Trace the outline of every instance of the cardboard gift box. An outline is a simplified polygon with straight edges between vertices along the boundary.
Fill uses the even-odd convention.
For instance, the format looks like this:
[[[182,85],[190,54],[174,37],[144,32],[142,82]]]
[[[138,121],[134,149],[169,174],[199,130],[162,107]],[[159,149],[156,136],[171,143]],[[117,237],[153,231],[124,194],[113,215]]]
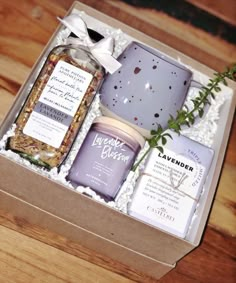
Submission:
[[[26,220],[31,223],[48,229],[82,245],[87,248],[122,264],[135,271],[136,275],[129,275],[141,278],[148,276],[158,279],[175,267],[175,263],[200,244],[214,196],[224,156],[234,112],[236,99],[236,84],[229,81],[229,86],[222,89],[228,96],[221,108],[218,127],[212,147],[215,152],[213,162],[205,186],[205,191],[198,206],[198,214],[193,226],[186,240],[174,236],[100,203],[34,171],[30,168],[17,163],[5,156],[0,154],[0,208]],[[131,39],[135,39],[151,46],[193,68],[198,72],[208,77],[212,76],[214,71],[175,50],[97,11],[76,1],[68,13],[76,10],[86,12],[83,16],[88,26],[95,29],[100,25],[109,26],[122,30]],[[60,25],[45,48],[42,54],[34,66],[31,73],[19,92],[14,104],[5,118],[0,129],[0,140],[14,122],[15,118],[28,94],[28,90],[36,78],[43,59],[55,44],[56,35],[64,28]]]

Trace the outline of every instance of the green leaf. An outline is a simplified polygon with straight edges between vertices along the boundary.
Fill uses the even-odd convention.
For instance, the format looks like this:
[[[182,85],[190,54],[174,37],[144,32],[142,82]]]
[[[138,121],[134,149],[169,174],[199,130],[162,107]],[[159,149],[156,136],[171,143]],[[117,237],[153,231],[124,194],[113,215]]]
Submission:
[[[171,115],[170,116],[168,121],[175,121],[174,117]]]
[[[223,79],[222,81],[225,86],[227,86],[228,85],[226,79]]]
[[[211,97],[214,99],[215,99],[215,97],[214,93],[210,92]]]
[[[156,146],[157,149],[162,153],[164,153],[163,147],[159,146]]]
[[[159,125],[158,126],[157,135],[160,135],[163,131],[162,127]]]
[[[195,117],[192,115],[194,114],[190,115],[189,115],[188,119],[190,124],[192,124],[193,125],[195,121]]]
[[[184,124],[188,126],[189,128],[191,126],[189,122],[186,120]]]
[[[179,124],[175,123],[175,125],[174,123],[168,127],[173,130],[177,133],[180,133],[181,128]]]
[[[209,91],[209,88],[205,87],[207,86],[202,86],[202,88],[201,89],[205,91]]]
[[[220,92],[221,90],[221,88],[217,86],[215,86],[214,89],[216,92]]]
[[[205,98],[203,105],[204,103],[204,106],[208,104],[209,105],[211,105],[210,101],[206,98],[206,100]]]
[[[149,139],[148,142],[149,146],[152,148],[156,147],[157,144],[156,143],[155,139]]]
[[[196,107],[198,103],[196,103],[198,102],[193,99],[191,99],[191,100],[194,105],[194,107]]]
[[[172,134],[166,133],[164,133],[163,136],[166,136],[172,139],[173,139],[171,135]]]
[[[168,128],[171,128],[173,123],[174,125],[176,123],[175,120],[169,119],[167,123],[168,123]]]
[[[150,134],[153,136],[157,134],[157,131],[155,130],[151,130]]]
[[[204,112],[203,107],[202,109],[201,107],[198,111],[200,119],[201,117],[202,119]]]
[[[202,98],[204,95],[205,94],[201,91],[199,91],[199,96]]]
[[[188,113],[189,109],[187,105],[186,104],[182,107],[185,108]]]
[[[163,145],[165,145],[167,142],[167,140],[163,135],[161,139]]]

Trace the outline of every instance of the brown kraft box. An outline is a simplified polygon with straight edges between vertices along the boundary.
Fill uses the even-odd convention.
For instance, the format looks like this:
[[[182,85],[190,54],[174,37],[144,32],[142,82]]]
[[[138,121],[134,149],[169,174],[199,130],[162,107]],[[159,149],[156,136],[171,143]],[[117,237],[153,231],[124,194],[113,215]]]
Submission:
[[[160,278],[174,267],[176,262],[199,245],[213,200],[223,160],[235,108],[236,94],[236,84],[230,81],[228,89],[232,91],[231,98],[224,103],[221,110],[221,117],[218,124],[218,129],[214,143],[215,156],[206,182],[207,192],[201,200],[198,217],[191,234],[187,240],[179,238],[137,220],[89,198],[39,174],[5,157],[0,154],[0,208],[26,220],[31,223],[48,229],[82,245],[83,246],[133,269],[141,276],[145,274],[156,279]],[[183,63],[188,65],[208,76],[212,76],[214,71],[173,49],[101,13],[76,1],[68,13],[76,9],[84,12],[91,17],[115,28],[119,28],[132,37],[156,48],[174,58],[180,58]],[[0,140],[14,121],[17,113],[26,97],[29,85],[35,80],[37,71],[41,60],[48,52],[55,36],[62,29],[60,25],[45,48],[41,56],[35,64],[29,77],[21,88],[13,105],[0,127]]]

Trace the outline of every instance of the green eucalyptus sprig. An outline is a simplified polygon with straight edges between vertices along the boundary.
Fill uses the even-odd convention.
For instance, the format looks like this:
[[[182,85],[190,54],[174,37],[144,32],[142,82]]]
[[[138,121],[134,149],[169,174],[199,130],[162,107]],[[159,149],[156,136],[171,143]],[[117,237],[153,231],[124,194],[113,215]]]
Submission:
[[[215,94],[221,91],[219,84],[222,83],[225,85],[228,85],[226,79],[236,80],[236,64],[231,67],[232,68],[227,68],[225,72],[221,72],[214,73],[214,78],[209,79],[207,86],[203,86],[199,92],[198,96],[191,100],[193,104],[193,107],[190,111],[187,105],[184,105],[182,109],[177,111],[176,117],[170,116],[167,129],[163,129],[159,124],[156,130],[150,130],[151,137],[146,139],[149,145],[148,149],[145,152],[139,160],[133,166],[132,170],[135,171],[144,159],[153,148],[157,148],[161,152],[163,153],[163,147],[167,142],[167,138],[172,138],[170,134],[165,131],[171,130],[179,134],[183,125],[190,127],[195,123],[196,113],[202,118],[204,114],[204,108],[207,104],[210,105],[210,101],[209,98],[215,99]]]

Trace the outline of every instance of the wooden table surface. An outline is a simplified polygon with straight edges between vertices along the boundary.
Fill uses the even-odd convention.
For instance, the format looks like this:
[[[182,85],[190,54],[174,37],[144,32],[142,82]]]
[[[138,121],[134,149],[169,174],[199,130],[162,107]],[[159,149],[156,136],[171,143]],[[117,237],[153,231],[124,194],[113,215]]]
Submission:
[[[125,277],[125,272],[117,275],[111,266],[108,271],[102,259],[94,258],[92,253],[85,255],[79,245],[69,242],[60,236],[30,225],[22,220],[15,218],[1,210],[0,215],[0,282],[8,283],[30,283],[43,282],[47,283],[62,282],[100,282],[104,283],[119,282],[135,282]],[[1,19],[0,36],[0,122],[13,102],[19,88],[29,73],[32,66],[58,24],[55,16],[64,16],[73,1],[69,0],[0,0],[0,15]],[[236,244],[235,238],[236,228],[235,216],[236,184],[236,124],[234,120],[221,176],[217,192],[209,220],[201,246],[192,252],[179,262],[176,268],[160,280],[160,282],[208,282],[222,282],[226,283],[235,282],[236,274],[235,258]],[[82,0],[82,2],[114,17],[153,37],[158,39],[183,52],[218,71],[222,71],[226,65],[236,61],[236,49],[235,45],[178,20],[152,9],[136,8],[119,1],[103,0]],[[222,15],[224,1],[218,1],[217,13]],[[233,3],[232,9],[228,9],[231,22],[235,15],[231,10],[236,7]],[[205,1],[208,5],[212,1]],[[199,2],[204,6],[204,1]],[[227,14],[223,16],[227,19]]]

